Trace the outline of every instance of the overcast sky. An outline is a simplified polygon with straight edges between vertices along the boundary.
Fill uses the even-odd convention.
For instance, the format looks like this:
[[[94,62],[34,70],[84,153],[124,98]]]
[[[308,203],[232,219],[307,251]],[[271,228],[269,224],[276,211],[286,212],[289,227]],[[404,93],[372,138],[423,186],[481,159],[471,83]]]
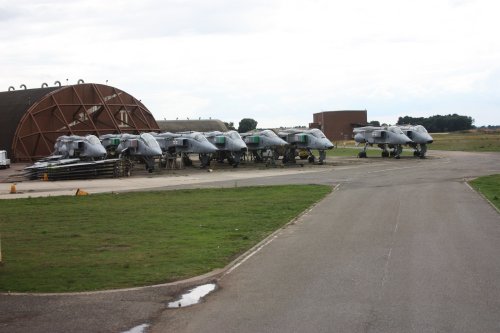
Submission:
[[[500,0],[277,0],[168,0],[164,1],[70,0],[13,1],[0,0],[0,91],[25,84],[30,88],[39,88],[44,81],[52,86],[55,80],[75,85],[80,78],[87,83],[105,83],[123,90],[141,100],[157,119],[213,118],[237,124],[243,118],[254,118],[260,127],[296,126],[311,123],[313,113],[332,110],[368,110],[368,119],[394,124],[400,116],[427,116],[456,113],[473,117],[476,126],[500,124]]]

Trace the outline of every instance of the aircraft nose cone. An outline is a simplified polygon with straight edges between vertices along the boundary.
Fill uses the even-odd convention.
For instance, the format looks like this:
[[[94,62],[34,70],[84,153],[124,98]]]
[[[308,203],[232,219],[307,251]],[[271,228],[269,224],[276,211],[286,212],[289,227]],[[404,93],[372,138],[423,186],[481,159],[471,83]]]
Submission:
[[[271,143],[273,144],[271,145],[278,146],[282,146],[287,144],[287,142],[279,138],[275,139],[273,139]]]
[[[321,141],[321,145],[322,145],[324,149],[330,149],[334,147],[334,145],[327,139],[322,139]]]
[[[155,147],[151,150],[153,150],[153,154],[156,155],[162,155],[162,151],[160,147]]]
[[[429,144],[433,143],[433,140],[428,140],[427,143]]]
[[[205,144],[203,147],[207,154],[208,153],[213,153],[217,151],[219,149],[213,145],[209,145]]]

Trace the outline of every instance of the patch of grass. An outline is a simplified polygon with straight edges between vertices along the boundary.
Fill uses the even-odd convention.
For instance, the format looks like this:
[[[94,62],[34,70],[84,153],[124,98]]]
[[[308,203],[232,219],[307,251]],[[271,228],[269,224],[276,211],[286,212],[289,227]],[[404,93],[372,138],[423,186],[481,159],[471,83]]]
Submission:
[[[500,131],[467,131],[465,132],[437,133],[431,133],[435,142],[429,145],[429,149],[440,150],[465,151],[469,151],[500,152]]]
[[[331,191],[331,187],[316,185],[293,185],[283,186],[143,192],[116,194],[99,194],[82,197],[56,197],[0,200],[0,228],[3,262],[0,268],[0,291],[37,292],[61,292],[110,289],[163,283],[198,275],[224,266],[240,254],[289,221]]]
[[[482,193],[491,202],[500,210],[500,175],[492,175],[488,176],[480,177],[470,182],[470,185],[478,191]]]

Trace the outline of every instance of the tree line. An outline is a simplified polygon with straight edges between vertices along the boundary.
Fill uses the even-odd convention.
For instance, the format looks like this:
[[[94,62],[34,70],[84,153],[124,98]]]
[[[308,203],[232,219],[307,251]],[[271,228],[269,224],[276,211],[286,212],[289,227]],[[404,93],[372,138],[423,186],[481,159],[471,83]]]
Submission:
[[[468,116],[464,116],[456,114],[450,114],[448,115],[435,115],[427,118],[423,117],[411,117],[409,116],[399,117],[397,125],[403,125],[407,124],[416,125],[421,125],[425,127],[428,132],[450,132],[455,131],[468,130],[474,128],[473,124],[474,120]]]

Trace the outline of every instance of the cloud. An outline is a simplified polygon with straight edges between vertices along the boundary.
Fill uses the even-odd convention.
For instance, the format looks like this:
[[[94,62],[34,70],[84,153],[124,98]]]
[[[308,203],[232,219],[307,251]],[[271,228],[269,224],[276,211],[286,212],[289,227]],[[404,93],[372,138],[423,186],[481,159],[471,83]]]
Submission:
[[[9,4],[8,11],[0,11],[1,85],[7,86],[24,83],[33,88],[57,80],[74,83],[81,78],[88,82],[109,83],[141,99],[158,118],[210,117],[238,123],[242,117],[256,118],[260,126],[305,125],[312,120],[312,114],[324,110],[347,109],[367,109],[370,119],[418,113],[453,113],[456,109],[493,124],[500,124],[500,112],[487,119],[479,114],[479,109],[495,110],[500,101],[497,96],[500,50],[500,42],[496,35],[500,25],[496,18],[500,5],[494,0],[461,1],[433,0],[328,1],[280,0],[228,1],[224,0],[112,1],[36,1],[20,0]],[[475,100],[475,105],[464,100]]]

